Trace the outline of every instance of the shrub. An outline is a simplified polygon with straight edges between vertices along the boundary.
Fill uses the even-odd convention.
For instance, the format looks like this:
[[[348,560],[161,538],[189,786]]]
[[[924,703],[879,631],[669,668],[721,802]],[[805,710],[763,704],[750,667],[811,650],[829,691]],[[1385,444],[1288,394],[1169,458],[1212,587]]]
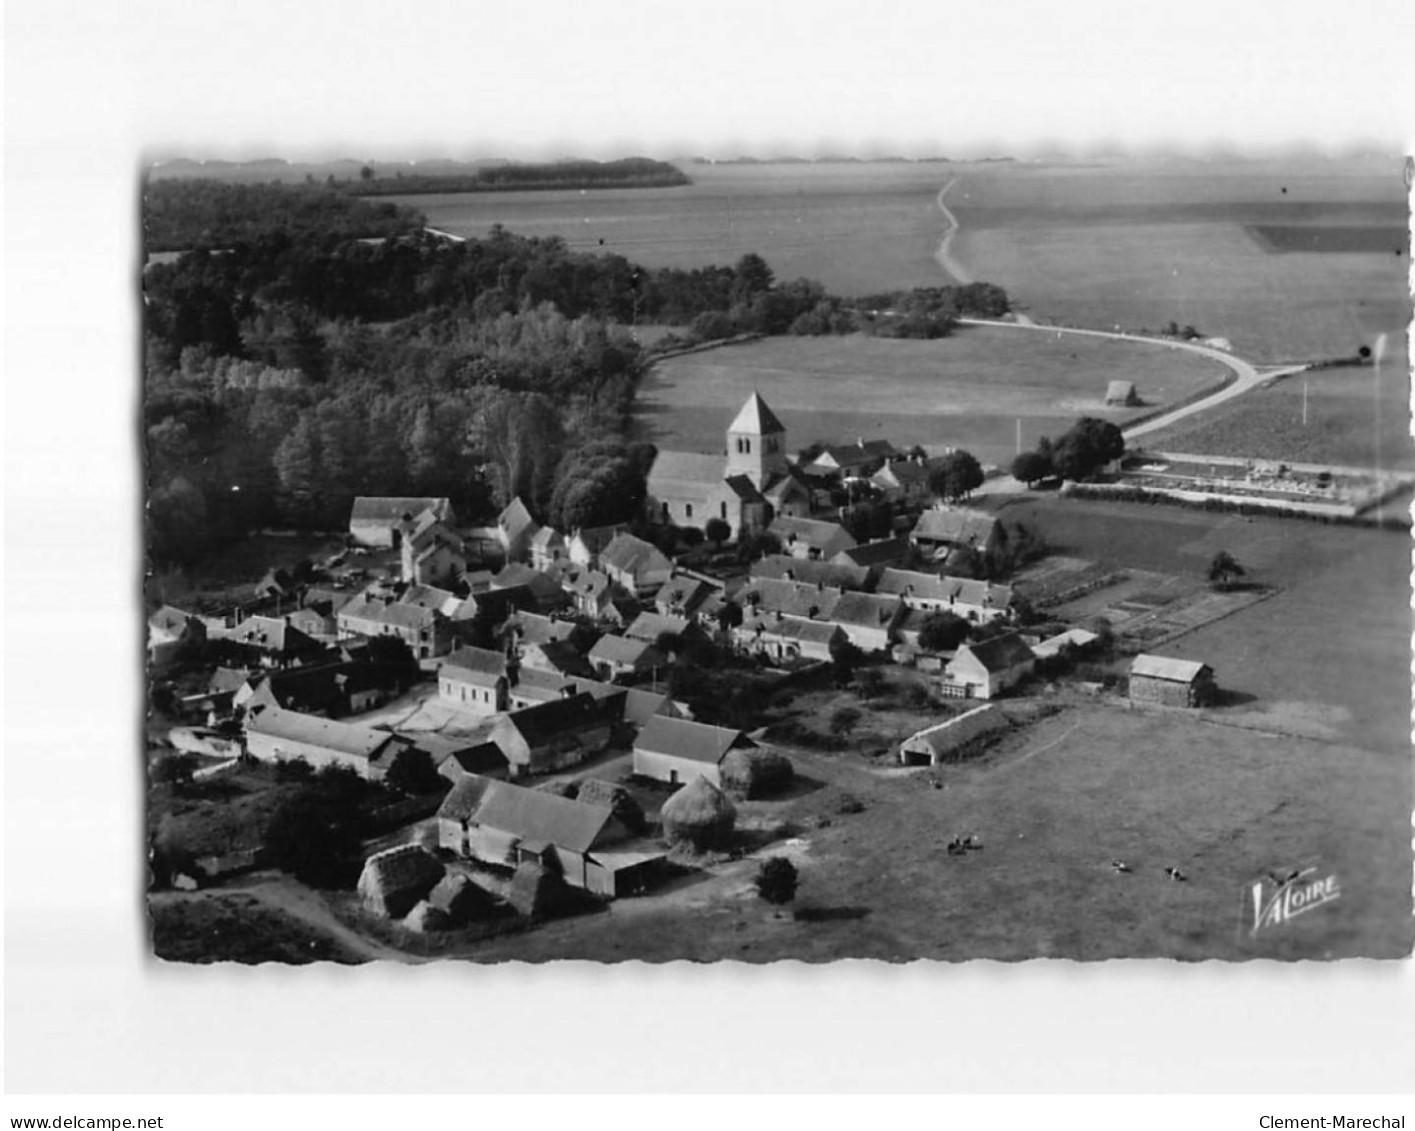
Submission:
[[[761,898],[774,905],[782,905],[789,902],[794,898],[799,881],[799,875],[795,866],[785,857],[772,857],[762,862],[755,879],[756,890]]]
[[[830,718],[830,726],[833,733],[842,736],[847,735],[857,726],[863,714],[859,709],[848,706],[843,706],[834,710]]]
[[[281,759],[276,762],[275,771],[276,781],[283,783],[303,783],[311,781],[314,776],[314,770],[308,761],[302,757],[298,757],[291,759]]]

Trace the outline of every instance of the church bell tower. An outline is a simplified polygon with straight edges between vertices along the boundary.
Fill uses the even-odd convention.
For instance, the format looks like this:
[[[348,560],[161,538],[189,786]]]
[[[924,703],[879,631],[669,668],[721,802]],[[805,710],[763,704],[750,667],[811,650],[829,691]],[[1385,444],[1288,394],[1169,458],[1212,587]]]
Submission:
[[[753,392],[727,430],[727,454],[726,477],[745,475],[758,490],[787,470],[785,428],[757,392]]]

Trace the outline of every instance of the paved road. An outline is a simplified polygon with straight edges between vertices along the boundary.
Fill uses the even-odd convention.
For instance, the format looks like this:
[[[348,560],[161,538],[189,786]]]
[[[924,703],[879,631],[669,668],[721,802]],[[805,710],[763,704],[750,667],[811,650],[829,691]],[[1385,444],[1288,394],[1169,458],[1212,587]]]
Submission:
[[[1305,365],[1259,368],[1229,352],[1201,344],[1120,332],[1045,326],[1040,325],[987,319],[959,318],[961,324],[1008,328],[1025,332],[1055,334],[1059,339],[1064,335],[1076,335],[1128,341],[1168,349],[1192,353],[1217,361],[1231,370],[1236,379],[1226,386],[1199,400],[1122,430],[1128,442],[1138,437],[1164,428],[1176,421],[1214,407],[1268,381],[1307,369]]]

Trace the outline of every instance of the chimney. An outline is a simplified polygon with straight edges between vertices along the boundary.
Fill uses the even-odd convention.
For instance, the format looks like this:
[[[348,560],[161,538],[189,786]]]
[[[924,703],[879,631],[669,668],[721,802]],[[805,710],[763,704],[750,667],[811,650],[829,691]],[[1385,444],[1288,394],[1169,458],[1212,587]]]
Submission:
[[[573,682],[568,682],[562,686],[560,693],[562,699],[569,699],[574,697],[577,693],[577,685]]]

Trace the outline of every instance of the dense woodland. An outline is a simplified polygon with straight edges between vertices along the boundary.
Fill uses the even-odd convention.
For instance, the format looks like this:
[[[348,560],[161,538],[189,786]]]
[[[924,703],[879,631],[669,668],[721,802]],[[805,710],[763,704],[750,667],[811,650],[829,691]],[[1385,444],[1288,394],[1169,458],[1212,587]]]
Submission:
[[[805,279],[779,284],[761,257],[746,255],[734,266],[690,270],[641,268],[619,256],[572,253],[559,238],[527,239],[495,227],[485,239],[452,243],[425,233],[417,213],[384,203],[371,216],[388,227],[387,238],[370,243],[350,197],[267,186],[225,186],[160,195],[176,228],[253,232],[145,270],[145,428],[148,461],[150,552],[155,563],[182,564],[256,527],[343,528],[354,494],[448,494],[465,520],[483,520],[517,494],[540,516],[563,527],[625,519],[638,513],[653,448],[630,443],[629,412],[646,357],[626,327],[635,323],[674,324],[686,342],[743,333],[889,333],[932,337],[947,333],[959,312],[1001,313],[1007,296],[988,284],[844,300]]]

